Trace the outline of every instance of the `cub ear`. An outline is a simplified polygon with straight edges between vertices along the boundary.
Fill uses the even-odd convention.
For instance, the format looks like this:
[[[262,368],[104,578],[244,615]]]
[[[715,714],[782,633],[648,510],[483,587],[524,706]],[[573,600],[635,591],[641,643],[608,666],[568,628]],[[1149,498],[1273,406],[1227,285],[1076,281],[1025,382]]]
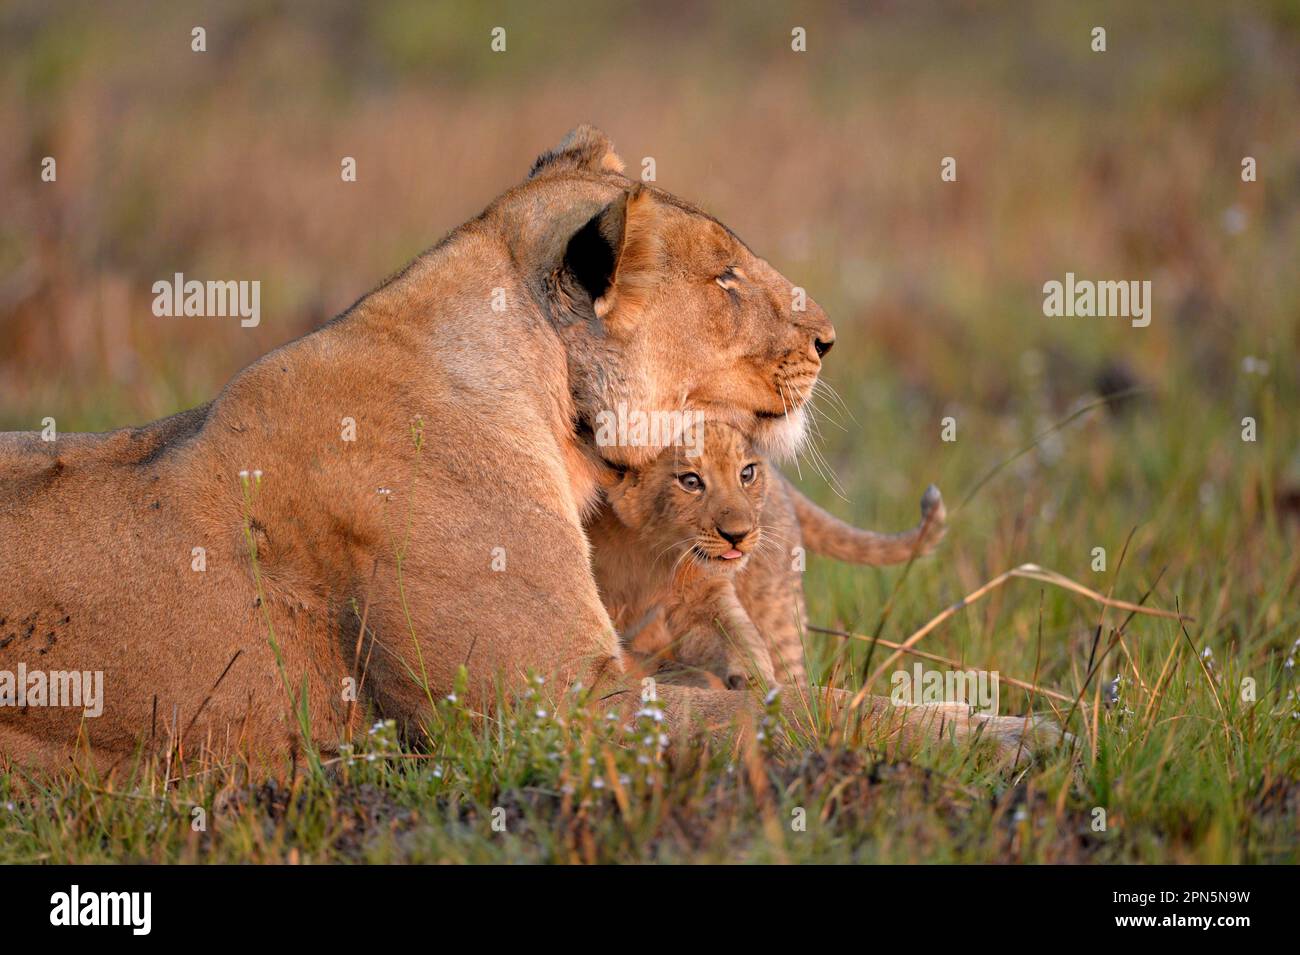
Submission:
[[[616,316],[620,319],[632,317],[648,298],[662,271],[663,247],[661,235],[661,213],[651,191],[638,184],[598,213],[571,237],[565,250],[564,269],[589,297],[597,317],[604,319]]]
[[[591,125],[583,124],[570,131],[560,144],[537,158],[531,168],[527,178],[532,179],[538,176],[567,171],[577,171],[599,173],[604,172],[623,173],[624,161],[617,155],[611,142],[605,134]]]
[[[630,529],[639,530],[640,524],[638,517],[638,499],[641,486],[641,474],[635,471],[627,471],[615,477],[609,478],[603,489],[606,501],[620,522]]]

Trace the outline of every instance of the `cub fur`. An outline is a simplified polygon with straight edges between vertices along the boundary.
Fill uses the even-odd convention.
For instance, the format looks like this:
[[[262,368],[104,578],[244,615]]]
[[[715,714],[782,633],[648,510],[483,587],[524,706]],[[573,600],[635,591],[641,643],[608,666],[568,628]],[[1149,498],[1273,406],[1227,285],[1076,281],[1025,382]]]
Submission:
[[[946,533],[945,512],[939,490],[931,485],[922,499],[922,523],[906,533],[888,535],[862,530],[838,520],[804,497],[770,466],[742,433],[723,423],[705,423],[700,447],[673,446],[644,468],[624,473],[606,492],[606,505],[589,525],[596,581],[625,646],[645,671],[686,668],[697,682],[737,689],[753,681],[803,683],[806,679],[800,635],[805,625],[800,572],[796,569],[795,548],[803,548],[849,562],[873,565],[900,563],[931,552]],[[692,678],[676,674],[679,683]]]

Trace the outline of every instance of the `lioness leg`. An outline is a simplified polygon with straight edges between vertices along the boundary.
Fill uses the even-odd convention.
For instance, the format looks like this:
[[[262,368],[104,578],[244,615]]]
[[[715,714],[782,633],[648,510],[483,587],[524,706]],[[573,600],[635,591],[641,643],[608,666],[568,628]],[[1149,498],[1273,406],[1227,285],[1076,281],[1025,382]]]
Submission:
[[[1062,732],[1052,721],[1039,717],[990,716],[972,715],[964,703],[897,707],[887,697],[867,696],[856,712],[849,709],[852,693],[834,688],[785,686],[779,696],[781,716],[795,732],[814,730],[814,718],[843,731],[849,740],[859,739],[880,746],[914,748],[928,740],[953,740],[961,744],[987,739],[995,745],[1000,759],[1020,760],[1062,741]],[[679,740],[701,732],[714,735],[755,726],[763,714],[760,702],[750,693],[658,684],[656,691],[668,733]],[[608,693],[607,699],[633,711],[642,705],[638,691],[627,689]]]

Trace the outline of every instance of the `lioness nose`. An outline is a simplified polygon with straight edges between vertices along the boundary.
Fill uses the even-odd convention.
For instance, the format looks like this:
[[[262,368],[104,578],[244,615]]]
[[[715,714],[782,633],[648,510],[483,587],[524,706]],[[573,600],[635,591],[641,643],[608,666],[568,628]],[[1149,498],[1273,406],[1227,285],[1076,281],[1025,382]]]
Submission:
[[[814,340],[814,347],[819,358],[824,357],[832,348],[835,340],[833,331]]]
[[[728,529],[718,526],[717,531],[721,537],[734,546],[743,540],[749,533],[748,527],[742,530]]]

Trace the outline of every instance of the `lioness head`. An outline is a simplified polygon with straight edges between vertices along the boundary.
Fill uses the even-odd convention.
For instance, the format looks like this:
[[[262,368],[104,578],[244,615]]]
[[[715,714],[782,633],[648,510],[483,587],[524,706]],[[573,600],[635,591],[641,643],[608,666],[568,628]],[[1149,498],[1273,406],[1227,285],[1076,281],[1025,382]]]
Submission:
[[[610,506],[621,522],[634,531],[659,559],[676,567],[686,565],[705,574],[731,574],[742,569],[762,539],[760,521],[768,480],[766,464],[739,430],[718,421],[703,425],[702,449],[693,456],[686,447],[670,447],[645,467],[625,473],[616,486],[606,491]]]
[[[535,162],[529,181],[517,193],[546,208],[556,208],[567,195],[581,212],[581,221],[562,228],[555,267],[544,279],[540,297],[565,336],[569,352],[571,384],[581,422],[604,459],[614,464],[636,466],[651,459],[673,440],[669,429],[655,427],[651,415],[687,411],[732,424],[769,454],[792,454],[805,433],[805,412],[824,357],[836,339],[833,327],[819,306],[715,219],[664,191],[627,179],[607,137],[585,125]]]

